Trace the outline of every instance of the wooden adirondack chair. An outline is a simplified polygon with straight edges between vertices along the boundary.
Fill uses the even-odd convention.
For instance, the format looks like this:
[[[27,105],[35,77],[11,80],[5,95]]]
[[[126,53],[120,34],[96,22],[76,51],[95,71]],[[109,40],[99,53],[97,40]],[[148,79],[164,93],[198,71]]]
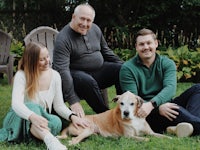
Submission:
[[[51,59],[52,62],[53,60],[53,54],[54,44],[56,37],[59,32],[56,30],[50,27],[46,26],[39,26],[41,27],[37,27],[37,28],[32,30],[24,39],[25,46],[26,45],[31,41],[38,42],[42,43],[48,48]],[[108,98],[107,89],[102,89],[101,91],[105,101],[106,105],[108,105]]]
[[[35,42],[39,42],[43,44],[48,48],[51,60],[52,62],[53,58],[53,54],[54,42],[58,33],[60,33],[57,30],[47,26],[42,26],[38,27],[32,30],[24,39],[24,42],[26,46],[29,42],[33,41]]]
[[[0,73],[4,73],[6,74],[8,79],[8,83],[10,84],[12,83],[13,73],[14,57],[14,55],[10,54],[10,48],[12,39],[10,35],[7,33],[1,30],[0,31]]]

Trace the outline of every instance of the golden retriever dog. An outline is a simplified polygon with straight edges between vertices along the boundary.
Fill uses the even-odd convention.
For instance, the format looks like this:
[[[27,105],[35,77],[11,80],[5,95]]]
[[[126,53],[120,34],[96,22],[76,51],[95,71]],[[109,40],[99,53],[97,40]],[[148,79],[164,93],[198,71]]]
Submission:
[[[106,137],[110,136],[114,137],[123,136],[127,137],[132,138],[138,141],[146,141],[150,140],[146,137],[141,137],[145,135],[150,135],[155,136],[161,138],[170,138],[171,140],[171,137],[164,135],[156,133],[151,129],[145,118],[140,118],[136,116],[138,110],[144,101],[139,97],[128,91],[121,95],[117,95],[113,100],[119,104],[114,108],[105,112],[98,114],[90,115],[86,115],[85,117],[88,121],[90,123],[90,127],[86,128],[78,127],[80,128],[75,128],[72,123],[66,128],[62,131],[60,136],[58,136],[58,138],[63,139],[67,138],[67,134],[70,135],[74,136],[70,142],[69,140],[69,144],[72,145],[79,143],[79,142],[93,134],[99,134],[102,136]]]

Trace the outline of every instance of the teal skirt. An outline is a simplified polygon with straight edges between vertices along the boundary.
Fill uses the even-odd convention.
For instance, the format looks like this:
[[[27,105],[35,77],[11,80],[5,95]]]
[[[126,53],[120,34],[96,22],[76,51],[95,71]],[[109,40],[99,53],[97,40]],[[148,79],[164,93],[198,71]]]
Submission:
[[[17,142],[26,142],[30,141],[33,136],[31,135],[30,130],[31,122],[27,120],[25,120],[19,117],[13,110],[14,109],[10,109],[8,113],[6,115],[3,121],[3,127],[4,128],[0,129],[0,141]],[[37,114],[41,116],[42,116],[48,120],[48,126],[51,132],[54,136],[58,135],[60,132],[62,127],[62,123],[60,118],[58,116],[51,114],[47,113],[40,105],[30,102],[29,102],[25,104],[28,108]]]

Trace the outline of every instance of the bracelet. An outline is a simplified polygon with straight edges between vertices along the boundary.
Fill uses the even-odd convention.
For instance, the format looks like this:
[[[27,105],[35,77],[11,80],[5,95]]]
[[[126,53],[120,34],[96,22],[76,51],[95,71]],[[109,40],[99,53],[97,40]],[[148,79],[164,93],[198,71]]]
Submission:
[[[71,118],[73,115],[76,116],[78,116],[76,114],[72,113],[69,115],[69,120],[72,121]]]

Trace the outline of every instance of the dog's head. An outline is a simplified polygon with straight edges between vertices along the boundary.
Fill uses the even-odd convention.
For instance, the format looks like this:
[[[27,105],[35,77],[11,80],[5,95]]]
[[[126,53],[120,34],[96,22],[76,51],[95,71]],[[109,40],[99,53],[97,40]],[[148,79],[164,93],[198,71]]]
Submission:
[[[126,92],[121,95],[117,95],[113,100],[113,101],[118,103],[121,114],[121,118],[123,119],[127,119],[128,120],[133,119],[136,114],[138,109],[140,108],[143,103],[143,99],[140,97],[128,91]]]

